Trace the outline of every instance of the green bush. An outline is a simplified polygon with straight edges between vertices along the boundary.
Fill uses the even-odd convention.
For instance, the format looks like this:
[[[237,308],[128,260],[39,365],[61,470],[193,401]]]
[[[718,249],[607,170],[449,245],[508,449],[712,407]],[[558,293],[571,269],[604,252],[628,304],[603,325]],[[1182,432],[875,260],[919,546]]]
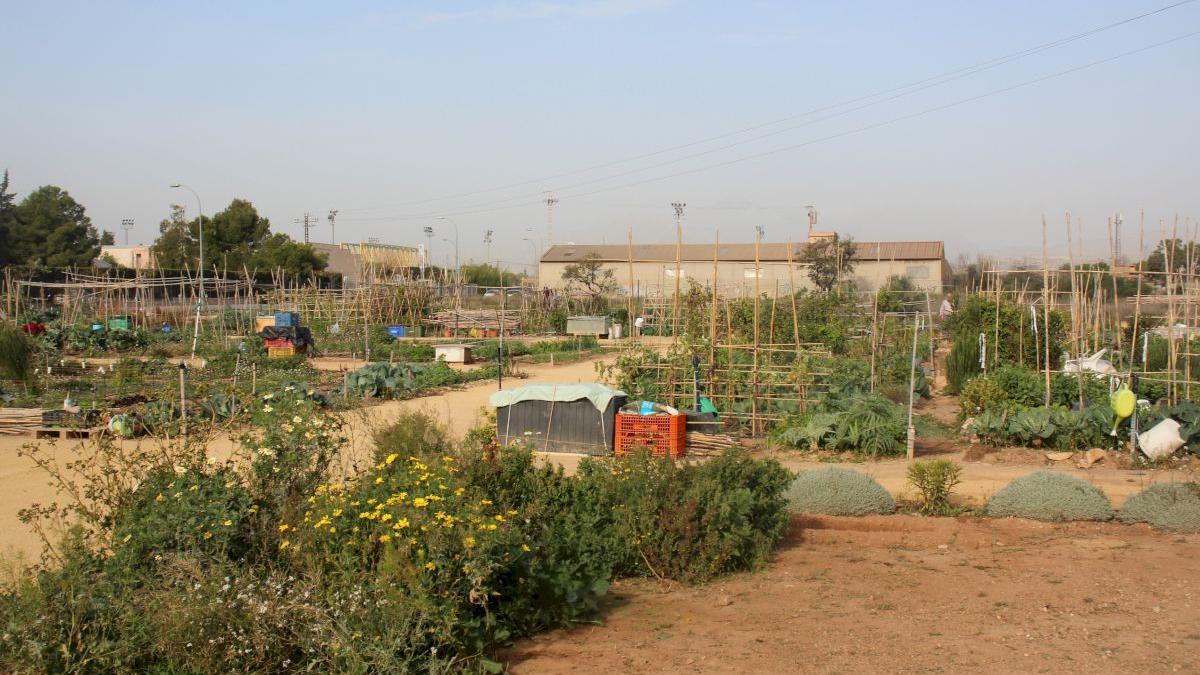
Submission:
[[[979,361],[979,347],[977,335],[962,335],[954,340],[946,361],[946,374],[947,380],[946,393],[951,394],[959,393],[968,380],[980,372]]]
[[[1200,485],[1193,482],[1185,483],[1156,483],[1128,499],[1117,513],[1118,520],[1125,523],[1149,523],[1153,528],[1184,533],[1200,533]]]
[[[990,411],[1004,411],[1007,407],[1007,393],[997,380],[987,375],[979,375],[968,380],[961,390],[960,399],[961,414],[965,417],[973,416]]]
[[[907,473],[908,481],[918,493],[921,511],[929,516],[947,513],[951,507],[949,498],[954,487],[959,484],[962,470],[960,466],[949,460],[943,459],[912,462],[908,468]]]
[[[33,356],[33,349],[29,339],[17,326],[4,322],[0,322],[0,378],[24,381],[29,378]]]
[[[838,467],[829,467],[799,472],[787,492],[787,498],[794,512],[828,515],[859,516],[870,514],[888,514],[895,511],[896,505],[890,494],[878,483],[862,472]]]
[[[381,461],[393,452],[423,456],[436,456],[445,454],[451,449],[451,443],[446,430],[433,416],[423,412],[403,411],[390,425],[373,430],[372,434],[375,462]]]
[[[55,564],[0,590],[0,670],[45,672],[397,672],[500,671],[503,666],[486,658],[497,648],[541,629],[571,625],[594,616],[612,578],[642,574],[696,582],[762,565],[785,532],[787,471],[774,461],[753,459],[739,449],[694,466],[646,455],[585,461],[576,476],[535,464],[533,453],[521,447],[497,448],[493,432],[472,432],[465,443],[451,446],[431,418],[410,417],[378,435],[377,461],[370,469],[343,480],[329,480],[329,460],[344,443],[335,419],[299,392],[284,390],[255,401],[254,422],[260,431],[242,439],[247,461],[218,465],[200,459],[203,442],[146,449],[143,460],[168,457],[167,462],[108,474],[129,452],[111,443],[92,484],[78,484],[87,523],[54,549]]]
[[[1004,517],[1011,516],[1052,522],[1071,521],[1103,521],[1113,518],[1113,509],[1108,499],[1098,488],[1083,480],[1062,473],[1042,470],[1014,480],[995,494],[988,502],[985,509],[987,515],[993,517]]]

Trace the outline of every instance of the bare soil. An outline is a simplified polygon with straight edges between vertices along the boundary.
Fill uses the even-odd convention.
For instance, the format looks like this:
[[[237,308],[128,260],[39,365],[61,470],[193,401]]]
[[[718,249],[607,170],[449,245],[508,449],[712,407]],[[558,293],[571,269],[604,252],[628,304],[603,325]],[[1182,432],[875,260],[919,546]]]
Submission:
[[[1019,520],[928,518],[906,515],[868,518],[794,517],[790,535],[767,570],[696,588],[648,580],[615,583],[600,624],[556,631],[522,642],[501,655],[517,673],[736,672],[905,673],[1200,672],[1200,594],[1194,582],[1200,573],[1200,536],[1171,536],[1140,526],[1076,523],[1055,525]]]

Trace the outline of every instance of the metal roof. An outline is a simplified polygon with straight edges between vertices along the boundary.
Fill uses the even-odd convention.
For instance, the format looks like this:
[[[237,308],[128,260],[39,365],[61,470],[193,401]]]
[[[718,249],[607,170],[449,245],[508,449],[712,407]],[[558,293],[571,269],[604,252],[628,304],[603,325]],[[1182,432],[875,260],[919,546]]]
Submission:
[[[631,259],[636,262],[674,262],[676,258],[676,246],[672,244],[622,245],[568,245],[554,245],[540,258],[541,262],[574,262],[589,256],[594,256],[605,262],[624,262]],[[900,241],[896,242],[854,242],[858,261],[884,260],[940,260],[944,258],[944,244],[940,241]],[[759,260],[765,262],[787,262],[788,248],[792,249],[791,259],[796,260],[801,256],[806,244],[764,243],[759,244]],[[715,253],[718,260],[724,262],[754,262],[756,246],[752,243],[730,243],[717,246]],[[711,262],[714,257],[714,244],[684,244],[681,249],[681,260],[687,262]]]

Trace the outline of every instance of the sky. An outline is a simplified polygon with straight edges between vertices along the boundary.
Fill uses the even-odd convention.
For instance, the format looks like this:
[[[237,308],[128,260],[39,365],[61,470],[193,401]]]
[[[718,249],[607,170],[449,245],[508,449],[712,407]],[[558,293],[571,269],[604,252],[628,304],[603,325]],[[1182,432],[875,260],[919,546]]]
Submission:
[[[0,104],[0,160],[19,195],[43,184],[59,185],[84,205],[95,225],[123,237],[121,219],[134,219],[130,243],[151,243],[174,202],[195,213],[195,198],[168,185],[181,182],[196,190],[208,216],[238,196],[251,200],[277,231],[303,236],[297,219],[313,214],[312,239],[423,244],[430,225],[433,260],[453,263],[456,233],[461,262],[497,259],[510,266],[527,265],[551,240],[545,194],[554,194],[553,242],[608,243],[674,242],[674,202],[684,202],[683,228],[687,242],[752,241],[757,225],[767,241],[803,241],[809,204],[819,211],[818,227],[865,239],[945,240],[949,257],[1041,255],[1041,215],[1049,220],[1051,256],[1066,254],[1064,213],[1073,214],[1085,254],[1108,255],[1106,217],[1124,213],[1124,250],[1136,251],[1139,213],[1144,212],[1147,242],[1179,217],[1181,232],[1200,217],[1200,34],[1200,12],[1199,0],[1007,61],[993,61],[1168,6],[1177,0],[770,1],[586,0],[259,2],[36,2],[0,0],[0,58],[4,74]],[[335,233],[325,216],[338,209]]]

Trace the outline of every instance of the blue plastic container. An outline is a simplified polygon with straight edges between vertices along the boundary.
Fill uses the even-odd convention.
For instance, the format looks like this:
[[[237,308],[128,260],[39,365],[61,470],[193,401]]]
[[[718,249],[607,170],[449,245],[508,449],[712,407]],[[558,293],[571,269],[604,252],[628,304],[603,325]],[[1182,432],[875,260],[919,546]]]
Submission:
[[[398,339],[404,337],[406,333],[406,329],[404,326],[394,325],[390,325],[387,329],[388,333],[394,338]]]
[[[275,327],[294,327],[299,325],[299,317],[297,313],[293,312],[276,312],[275,317]]]

